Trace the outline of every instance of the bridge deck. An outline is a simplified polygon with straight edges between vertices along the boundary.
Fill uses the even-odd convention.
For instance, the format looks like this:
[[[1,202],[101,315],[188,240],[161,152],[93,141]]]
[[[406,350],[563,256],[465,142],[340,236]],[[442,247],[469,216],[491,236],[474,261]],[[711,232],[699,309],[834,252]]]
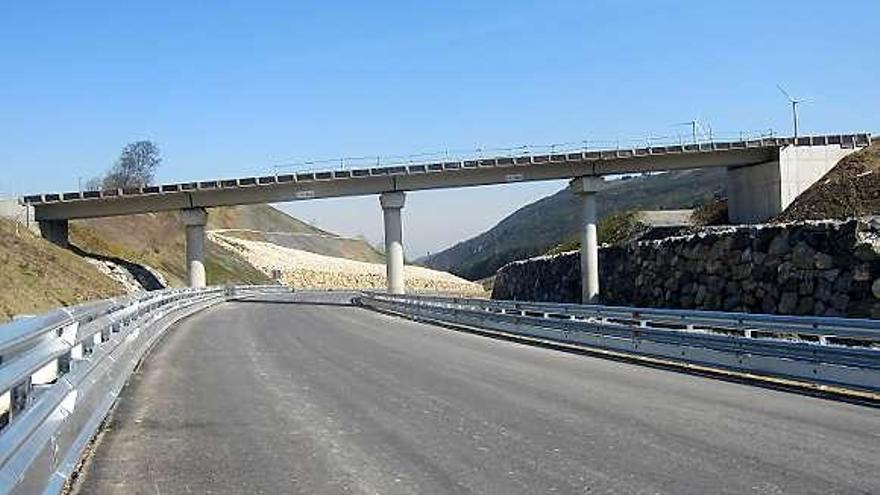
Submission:
[[[790,138],[769,138],[724,142],[711,142],[625,149],[576,150],[547,154],[486,157],[431,163],[404,163],[364,168],[342,168],[333,170],[307,171],[267,176],[168,184],[137,188],[27,195],[23,201],[35,207],[37,220],[71,219],[132,214],[197,207],[211,207],[241,204],[282,202],[320,198],[366,195],[394,191],[408,191],[544,180],[565,179],[586,175],[605,175],[709,167],[732,167],[752,165],[774,160],[782,146],[840,146],[844,148],[858,148],[870,145],[871,135],[864,133]]]
[[[875,409],[489,339],[403,320],[355,308],[324,305],[243,302],[220,306],[185,321],[158,346],[128,387],[82,479],[81,494],[188,493],[582,493],[586,491],[625,493],[757,493],[874,492],[880,490],[880,416]]]

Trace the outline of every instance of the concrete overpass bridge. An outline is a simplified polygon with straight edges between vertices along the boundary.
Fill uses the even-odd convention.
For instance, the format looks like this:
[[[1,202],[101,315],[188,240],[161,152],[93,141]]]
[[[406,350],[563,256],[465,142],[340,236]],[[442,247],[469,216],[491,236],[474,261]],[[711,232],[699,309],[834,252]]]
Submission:
[[[80,494],[401,493],[872,493],[880,491],[880,413],[880,358],[880,325],[877,321],[784,317],[327,292],[288,292],[280,288],[237,288],[232,293],[217,289],[173,289],[61,310],[0,328],[0,494],[58,494],[66,487]],[[834,338],[866,342],[862,347],[833,345]]]
[[[503,156],[465,160],[306,172],[256,177],[158,185],[140,188],[31,195],[22,200],[33,208],[45,237],[62,245],[67,244],[68,220],[173,210],[182,211],[186,227],[188,276],[189,286],[200,287],[205,285],[204,255],[206,208],[241,204],[282,202],[346,196],[379,195],[384,218],[388,292],[403,293],[403,260],[401,212],[407,191],[475,186],[530,181],[570,179],[572,190],[582,198],[582,265],[584,302],[595,301],[599,293],[597,258],[595,193],[601,188],[602,178],[609,175],[724,166],[728,172],[728,190],[731,221],[741,223],[762,221],[780,212],[846,155],[870,144],[870,134],[861,133],[787,138],[768,138],[599,150],[581,149],[547,154]]]

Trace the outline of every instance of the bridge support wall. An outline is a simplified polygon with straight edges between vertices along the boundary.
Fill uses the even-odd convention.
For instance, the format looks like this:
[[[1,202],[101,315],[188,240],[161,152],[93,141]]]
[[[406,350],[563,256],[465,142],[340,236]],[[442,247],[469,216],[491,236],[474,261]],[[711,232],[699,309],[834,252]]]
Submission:
[[[580,234],[581,247],[580,252],[580,259],[582,286],[581,302],[585,304],[591,304],[598,303],[599,291],[598,245],[597,236],[597,206],[596,193],[602,188],[603,180],[598,177],[581,177],[571,181],[570,186],[572,192],[578,196],[581,202],[580,209],[582,224]]]
[[[69,248],[69,224],[68,220],[41,220],[39,223],[39,229],[42,237],[52,243],[64,248]]]
[[[24,226],[36,234],[40,234],[38,223],[34,219],[34,210],[33,206],[23,203],[17,199],[8,199],[4,200],[0,200],[0,218],[5,218],[15,221]]]
[[[826,146],[787,146],[780,149],[778,159],[756,165],[728,168],[727,173],[728,204],[729,220],[733,223],[755,223],[762,222],[780,213],[792,203],[797,197],[834,167],[839,160],[857,150],[853,148],[844,148],[838,145]]]
[[[205,228],[207,221],[207,213],[205,209],[201,208],[181,209],[181,216],[186,229],[186,247],[187,281],[188,286],[193,287],[202,287],[206,286],[206,274],[204,264]]]
[[[387,192],[380,195],[380,203],[383,210],[385,246],[387,291],[391,294],[405,294],[404,269],[404,255],[402,243],[402,228],[401,211],[405,201],[405,194],[401,192]]]

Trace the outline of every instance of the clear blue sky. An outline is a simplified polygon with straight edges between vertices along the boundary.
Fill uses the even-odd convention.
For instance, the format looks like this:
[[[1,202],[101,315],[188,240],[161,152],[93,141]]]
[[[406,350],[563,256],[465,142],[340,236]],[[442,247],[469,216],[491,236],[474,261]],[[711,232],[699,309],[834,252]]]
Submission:
[[[96,175],[109,166],[125,143],[144,138],[159,142],[165,161],[158,179],[165,181],[238,176],[268,171],[272,164],[294,159],[415,152],[428,150],[574,141],[590,137],[638,136],[679,132],[672,124],[696,118],[710,122],[717,132],[770,128],[789,130],[788,107],[774,85],[782,82],[792,93],[816,98],[803,108],[803,132],[880,131],[880,42],[877,35],[880,1],[869,0],[832,3],[815,1],[494,1],[392,2],[5,2],[0,12],[0,194],[77,189],[77,178]],[[562,186],[555,183],[410,194],[405,215],[406,244],[412,256],[432,251],[491,226],[505,214]],[[336,231],[381,239],[380,214],[376,197],[291,204],[292,213]]]

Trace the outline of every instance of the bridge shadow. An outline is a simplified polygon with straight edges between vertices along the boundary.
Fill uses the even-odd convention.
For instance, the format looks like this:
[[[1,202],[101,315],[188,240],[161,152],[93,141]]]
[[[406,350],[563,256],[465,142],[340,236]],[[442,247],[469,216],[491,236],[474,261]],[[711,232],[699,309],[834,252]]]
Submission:
[[[149,291],[165,289],[165,287],[157,277],[145,267],[136,263],[128,261],[124,259],[112,256],[108,256],[90,252],[70,243],[68,247],[71,251],[79,256],[105,262],[110,262],[119,266],[128,272],[143,289]]]

